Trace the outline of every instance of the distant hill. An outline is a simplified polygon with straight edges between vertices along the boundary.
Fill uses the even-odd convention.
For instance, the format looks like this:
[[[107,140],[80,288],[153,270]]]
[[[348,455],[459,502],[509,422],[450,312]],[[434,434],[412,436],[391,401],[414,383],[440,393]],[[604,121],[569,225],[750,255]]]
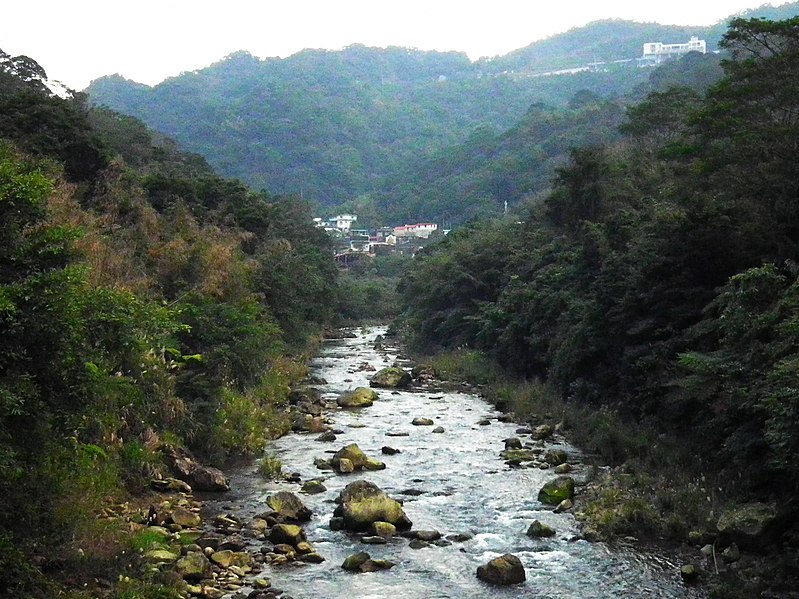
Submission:
[[[643,43],[651,41],[660,41],[674,43],[687,41],[692,35],[704,36],[707,28],[661,25],[654,23],[643,23],[621,20],[601,20],[542,40],[489,62],[491,68],[500,71],[544,72],[571,68],[595,62],[608,62],[625,59],[635,58],[641,55]]]
[[[337,205],[365,195],[381,193],[384,184],[412,171],[422,161],[439,157],[446,149],[466,143],[476,130],[500,133],[514,126],[534,103],[564,108],[579,91],[588,90],[602,98],[617,98],[640,92],[647,87],[652,70],[635,68],[635,62],[567,75],[535,76],[548,71],[639,57],[645,41],[679,42],[695,34],[708,38],[711,46],[717,43],[725,27],[703,28],[634,23],[625,21],[599,21],[535,43],[502,57],[472,63],[465,54],[456,52],[428,52],[396,47],[381,49],[355,45],[339,51],[305,50],[287,58],[261,59],[240,51],[204,69],[181,74],[151,88],[116,75],[95,80],[87,90],[91,101],[139,118],[154,129],[177,140],[187,150],[202,155],[221,173],[275,193],[297,193],[326,205]],[[799,14],[799,2],[785,7],[763,9],[763,14]]]

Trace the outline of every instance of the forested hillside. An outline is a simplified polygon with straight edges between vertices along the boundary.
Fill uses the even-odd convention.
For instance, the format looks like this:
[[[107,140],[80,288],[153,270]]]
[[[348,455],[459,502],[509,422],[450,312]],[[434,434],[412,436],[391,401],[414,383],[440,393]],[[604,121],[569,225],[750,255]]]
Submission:
[[[220,172],[274,193],[294,193],[331,207],[347,202],[371,203],[389,219],[446,220],[465,213],[467,217],[516,200],[515,193],[505,194],[500,184],[465,184],[447,187],[447,193],[461,193],[466,185],[471,199],[443,206],[437,190],[407,188],[409,181],[427,178],[428,159],[440,162],[451,147],[486,139],[487,131],[498,137],[525,117],[532,104],[564,109],[584,89],[606,100],[627,96],[649,81],[651,70],[636,68],[635,62],[561,76],[535,76],[548,71],[639,57],[644,41],[684,42],[693,34],[706,37],[712,50],[726,27],[696,28],[615,21],[600,21],[541,41],[505,56],[471,62],[463,53],[424,52],[402,48],[377,49],[356,45],[338,51],[306,50],[285,59],[259,59],[240,51],[209,67],[172,78],[152,88],[113,76],[94,81],[88,90],[91,101],[136,117],[160,132],[175,138],[184,148],[202,155]],[[797,2],[777,9],[765,7],[747,14],[797,15]],[[569,120],[568,114],[555,119]]]
[[[477,349],[520,376],[542,380],[571,406],[587,409],[593,419],[592,447],[636,473],[635,460],[654,455],[674,437],[693,456],[679,468],[719,491],[704,508],[709,522],[723,501],[775,501],[796,526],[795,496],[799,486],[799,396],[795,387],[799,350],[797,299],[799,248],[799,175],[795,153],[799,130],[799,18],[783,21],[735,20],[723,43],[730,56],[724,63],[725,77],[703,95],[684,87],[655,92],[627,111],[621,140],[573,149],[569,164],[558,169],[553,191],[518,222],[514,219],[474,225],[454,232],[418,257],[402,286],[408,328],[420,347]],[[635,435],[601,428],[601,414],[623,414],[622,427],[644,424],[655,428],[653,442],[636,444]],[[785,524],[782,541],[795,548],[796,530]],[[640,485],[641,501],[648,502],[654,492],[648,483]],[[676,527],[670,532],[685,540],[688,531]],[[752,583],[740,596],[758,596]],[[628,517],[647,521],[639,510]]]
[[[268,439],[288,426],[282,408],[291,384],[303,376],[305,365],[288,357],[301,354],[336,313],[336,272],[324,233],[312,228],[309,210],[296,198],[282,198],[252,192],[241,183],[216,176],[202,157],[178,152],[174,143],[154,135],[140,122],[105,109],[88,109],[80,95],[64,99],[50,94],[43,68],[27,57],[0,56],[0,416],[0,596],[60,597],[58,582],[73,588],[125,571],[131,575],[118,597],[173,597],[153,580],[138,589],[134,539],[123,520],[108,516],[133,492],[149,486],[151,479],[168,476],[164,456],[185,444],[212,461],[261,451]]]

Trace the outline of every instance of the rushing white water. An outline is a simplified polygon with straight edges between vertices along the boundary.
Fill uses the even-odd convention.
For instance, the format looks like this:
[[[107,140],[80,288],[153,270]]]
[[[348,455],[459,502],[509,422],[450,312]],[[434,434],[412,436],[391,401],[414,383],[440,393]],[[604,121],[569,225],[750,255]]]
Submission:
[[[263,574],[277,586],[298,599],[317,598],[411,599],[500,597],[563,598],[662,598],[699,597],[698,591],[686,588],[680,579],[677,565],[664,558],[581,540],[573,516],[555,513],[536,499],[539,488],[555,474],[535,468],[509,468],[499,456],[505,438],[516,436],[517,425],[496,421],[497,412],[476,395],[470,393],[418,390],[394,392],[381,389],[379,399],[370,409],[330,411],[335,427],[344,431],[334,443],[317,443],[315,434],[290,434],[271,445],[288,471],[300,473],[303,481],[323,476],[327,492],[302,498],[315,515],[305,527],[308,539],[327,561],[314,565],[267,567]],[[406,539],[397,538],[384,545],[363,545],[356,534],[329,530],[328,523],[336,504],[332,501],[346,484],[361,478],[374,482],[391,496],[404,500],[404,508],[416,529],[435,529],[446,535],[468,532],[473,538],[442,547],[410,548]],[[325,398],[334,398],[347,389],[368,385],[368,372],[355,369],[365,361],[378,369],[393,363],[397,352],[378,352],[371,347],[382,328],[358,329],[356,338],[328,342],[319,358],[313,362],[313,373],[328,382],[318,387]],[[297,491],[299,484],[263,482],[252,466],[232,473],[233,492],[217,506],[247,518],[265,510],[265,496],[281,489]],[[342,475],[318,470],[312,461],[355,441],[366,454],[386,462],[386,470]],[[476,568],[493,557],[510,552],[520,557],[528,576],[525,584],[502,588],[490,586],[476,579]],[[386,558],[398,564],[392,570],[361,574],[348,573],[339,567],[346,556],[357,551],[368,551],[373,558]],[[524,534],[533,518],[550,525],[558,532],[550,539],[531,539]],[[417,416],[432,418],[446,432],[433,434],[431,426],[413,426],[410,421]],[[380,455],[385,444],[401,451],[395,455]],[[567,445],[558,445],[572,456],[578,452]],[[484,417],[492,418],[489,426],[477,424]],[[385,433],[407,433],[407,436],[389,436]]]

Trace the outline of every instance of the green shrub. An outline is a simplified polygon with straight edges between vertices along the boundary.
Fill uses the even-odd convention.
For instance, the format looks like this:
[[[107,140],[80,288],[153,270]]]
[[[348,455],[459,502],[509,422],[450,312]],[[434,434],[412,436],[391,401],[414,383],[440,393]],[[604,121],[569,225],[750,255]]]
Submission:
[[[274,455],[266,455],[259,461],[258,468],[259,472],[266,480],[274,480],[279,478],[282,474],[282,469],[283,465],[281,460]]]

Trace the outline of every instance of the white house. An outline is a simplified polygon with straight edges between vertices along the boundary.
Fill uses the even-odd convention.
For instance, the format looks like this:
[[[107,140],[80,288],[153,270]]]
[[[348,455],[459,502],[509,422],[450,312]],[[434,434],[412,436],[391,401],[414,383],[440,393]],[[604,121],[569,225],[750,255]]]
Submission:
[[[347,214],[342,214],[331,218],[329,222],[330,226],[334,228],[344,232],[348,232],[352,226],[352,225],[357,219],[357,215]]]
[[[692,52],[698,52],[703,54],[707,53],[706,40],[700,40],[697,36],[692,36],[688,43],[664,44],[660,42],[649,42],[643,44],[643,53],[641,60],[648,63],[658,63],[664,60],[680,56]]]
[[[437,230],[437,224],[429,223],[418,223],[416,224],[395,227],[393,231],[396,238],[406,237],[412,237],[428,239],[432,233]]]

